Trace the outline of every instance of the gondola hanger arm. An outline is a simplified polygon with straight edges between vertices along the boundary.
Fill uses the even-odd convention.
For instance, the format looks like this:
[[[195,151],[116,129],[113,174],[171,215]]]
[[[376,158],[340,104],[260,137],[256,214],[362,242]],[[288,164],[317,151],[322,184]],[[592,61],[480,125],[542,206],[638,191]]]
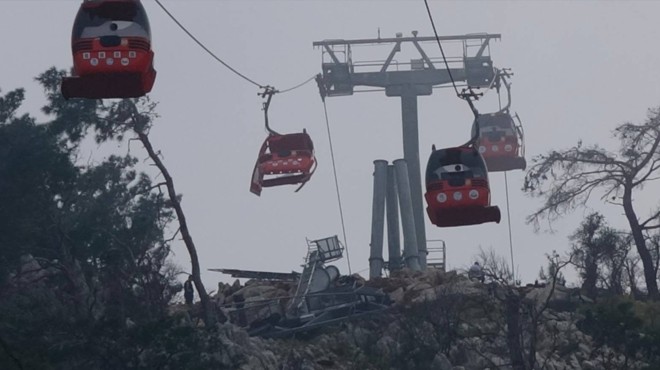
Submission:
[[[267,131],[268,131],[270,135],[280,135],[279,133],[271,129],[269,125],[268,111],[273,95],[280,92],[271,86],[267,86],[263,87],[264,91],[256,94],[267,100],[263,104],[264,115],[265,121],[265,127]]]
[[[507,80],[514,74],[510,72],[510,69],[502,69],[498,75],[498,77],[504,85],[507,91],[507,102],[506,106],[501,109],[500,112],[508,113],[509,109],[511,105],[511,83]]]
[[[475,122],[477,122],[476,127],[474,134],[469,141],[462,145],[464,147],[469,147],[474,145],[478,139],[480,135],[480,130],[478,122],[479,113],[472,100],[476,100],[484,94],[482,93],[478,93],[474,92],[471,88],[467,88],[462,91],[459,97],[467,102],[475,118]]]

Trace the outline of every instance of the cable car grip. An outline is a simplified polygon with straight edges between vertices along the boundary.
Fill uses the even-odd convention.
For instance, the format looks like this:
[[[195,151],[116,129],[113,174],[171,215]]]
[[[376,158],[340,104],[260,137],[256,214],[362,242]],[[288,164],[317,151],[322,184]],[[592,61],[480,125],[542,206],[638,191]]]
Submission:
[[[271,129],[269,125],[268,111],[273,95],[280,92],[271,86],[263,86],[264,91],[256,94],[261,97],[267,99],[263,104],[264,115],[265,121],[265,127],[269,134],[274,135],[280,135],[279,133]]]

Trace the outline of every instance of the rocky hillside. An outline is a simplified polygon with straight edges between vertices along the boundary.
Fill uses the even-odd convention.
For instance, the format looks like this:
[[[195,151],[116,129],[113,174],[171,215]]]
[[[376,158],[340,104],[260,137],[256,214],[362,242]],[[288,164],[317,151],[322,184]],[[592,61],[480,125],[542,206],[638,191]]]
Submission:
[[[628,347],[612,348],[606,340],[596,339],[581,330],[591,313],[581,308],[590,302],[575,289],[568,289],[561,286],[511,287],[493,283],[488,284],[472,281],[454,271],[444,273],[434,269],[423,273],[401,272],[391,277],[361,283],[380,289],[389,295],[392,303],[390,308],[380,313],[347,320],[284,338],[267,339],[247,334],[251,323],[260,319],[259,314],[246,317],[239,327],[231,308],[237,295],[242,296],[246,304],[274,297],[290,296],[295,289],[293,284],[250,281],[246,286],[221,284],[216,300],[230,320],[220,325],[216,336],[219,352],[211,354],[227,368],[240,369],[435,369],[443,370],[500,369],[652,369],[641,351],[630,351]]]

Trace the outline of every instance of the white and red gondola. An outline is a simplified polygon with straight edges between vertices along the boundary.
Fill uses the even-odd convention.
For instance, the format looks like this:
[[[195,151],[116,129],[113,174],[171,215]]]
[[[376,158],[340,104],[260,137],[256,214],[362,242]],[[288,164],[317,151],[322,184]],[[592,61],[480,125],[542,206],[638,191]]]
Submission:
[[[303,133],[294,133],[282,135],[278,134],[272,134],[267,137],[261,148],[253,173],[250,191],[257,195],[261,194],[262,188],[275,186],[300,184],[298,190],[310,179],[316,167],[313,143],[309,135],[303,129]]]
[[[511,85],[508,80],[509,74],[504,70],[499,72],[497,79],[498,82],[497,87],[499,95],[500,83],[504,85],[507,91],[507,105],[494,113],[480,114],[476,114],[476,118],[473,124],[472,133],[473,136],[478,135],[475,145],[483,157],[486,163],[489,172],[494,172],[514,170],[519,169],[524,170],[526,167],[526,161],[524,157],[524,136],[522,124],[517,114],[515,116],[515,121],[509,110],[511,103]]]
[[[519,122],[517,124],[507,110],[493,113],[484,114],[480,114],[475,121],[474,125],[479,125],[479,136],[475,145],[483,157],[490,172],[506,171],[519,169],[524,170],[526,167],[526,161],[524,157],[523,134],[522,127]]]
[[[64,98],[87,98],[91,99],[140,97],[151,91],[156,77],[156,72],[153,66],[154,54],[151,47],[151,35],[149,22],[145,9],[139,0],[84,0],[80,7],[74,23],[72,34],[73,71],[72,76],[63,79],[61,89]]]
[[[259,94],[267,99],[264,105],[265,128],[270,133],[261,146],[251,179],[250,191],[259,196],[264,188],[285,185],[299,185],[296,191],[300,190],[305,183],[310,180],[316,168],[317,164],[314,152],[314,146],[311,138],[305,130],[299,133],[280,134],[270,128],[268,118],[268,110],[272,97],[277,91],[271,87],[266,87],[265,91]]]
[[[479,224],[489,222],[500,223],[501,215],[498,206],[491,206],[488,174],[484,160],[476,148],[471,145],[458,147],[448,148],[436,150],[435,145],[428,161],[426,172],[426,190],[425,197],[427,204],[427,213],[432,223],[439,227],[448,227]]]

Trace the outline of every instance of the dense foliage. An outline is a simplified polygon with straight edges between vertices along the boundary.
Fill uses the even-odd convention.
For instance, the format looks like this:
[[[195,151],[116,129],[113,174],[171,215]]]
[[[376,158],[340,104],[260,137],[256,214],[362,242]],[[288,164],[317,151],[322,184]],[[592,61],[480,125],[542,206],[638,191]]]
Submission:
[[[628,298],[620,296],[613,296],[582,307],[584,318],[578,324],[581,330],[591,335],[599,347],[606,345],[618,351],[631,359],[642,358],[649,364],[648,369],[655,369],[660,368],[660,322],[658,318],[660,313],[660,305],[656,302],[646,302],[634,301]]]
[[[53,120],[39,124],[30,114],[18,115],[24,99],[24,91],[19,89],[0,96],[0,369],[73,369],[178,368],[213,365],[212,359],[189,359],[209,345],[208,336],[180,323],[178,318],[167,315],[168,304],[181,288],[175,279],[177,271],[168,261],[170,248],[165,229],[174,216],[169,202],[147,175],[136,170],[137,158],[130,156],[111,156],[99,163],[80,163],[77,159],[78,148],[90,128],[94,127],[98,141],[123,135],[121,128],[107,118],[115,114],[98,101],[88,100],[63,101],[57,89],[62,72],[51,69],[39,77],[46,90],[50,103],[42,110]]]

